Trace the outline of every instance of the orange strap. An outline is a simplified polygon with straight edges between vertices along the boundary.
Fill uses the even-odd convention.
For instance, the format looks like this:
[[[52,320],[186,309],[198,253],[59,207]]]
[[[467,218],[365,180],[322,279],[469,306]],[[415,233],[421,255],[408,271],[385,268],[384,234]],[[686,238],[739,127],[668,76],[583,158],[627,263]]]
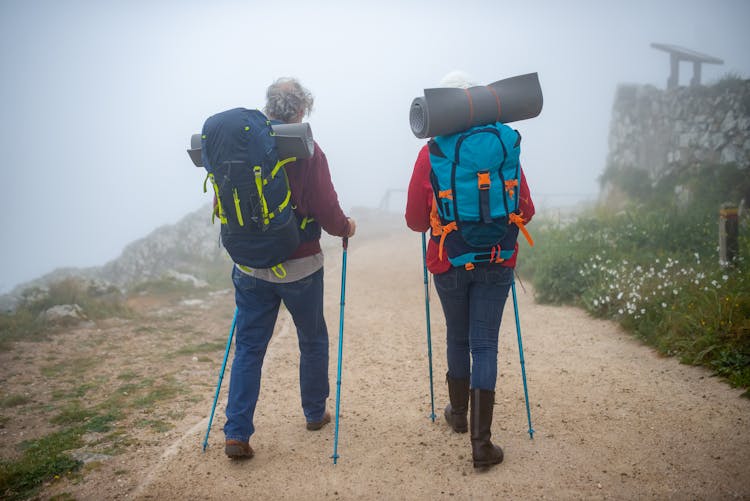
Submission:
[[[437,210],[437,201],[433,196],[433,202],[431,206],[430,213],[430,220],[431,232],[432,236],[439,236],[442,232],[442,226]]]
[[[508,193],[510,198],[514,198],[514,188],[518,186],[518,182],[515,178],[510,180],[506,180],[505,183],[505,189]]]
[[[501,245],[497,245],[492,248],[490,258],[490,262],[500,263],[504,261],[504,260],[501,256],[501,252],[502,250],[500,246]]]
[[[440,260],[442,260],[444,243],[446,236],[452,231],[457,230],[457,225],[455,220],[447,225],[442,227],[442,232],[439,244],[439,253],[438,255]]]
[[[453,198],[453,194],[451,188],[447,190],[439,191],[438,194],[438,198],[446,198],[452,200]]]
[[[511,223],[516,224],[525,237],[530,246],[534,247],[534,242],[530,235],[528,231],[525,227],[523,218],[519,215],[515,213],[509,213],[509,219]]]

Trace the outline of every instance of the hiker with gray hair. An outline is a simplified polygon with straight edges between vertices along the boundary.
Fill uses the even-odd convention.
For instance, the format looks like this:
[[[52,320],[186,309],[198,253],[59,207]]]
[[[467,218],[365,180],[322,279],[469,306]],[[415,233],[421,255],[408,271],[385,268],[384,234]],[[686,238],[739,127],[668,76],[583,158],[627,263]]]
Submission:
[[[297,331],[300,354],[299,370],[301,401],[307,430],[317,431],[330,422],[331,416],[326,407],[329,390],[328,370],[329,352],[328,332],[323,313],[323,272],[324,258],[320,244],[321,228],[331,235],[339,237],[354,237],[356,222],[343,213],[335,191],[326,157],[316,142],[313,157],[285,164],[291,195],[291,199],[298,221],[309,221],[300,229],[301,243],[291,257],[282,263],[285,274],[281,277],[270,269],[253,269],[235,264],[232,272],[237,310],[234,360],[232,365],[224,431],[226,455],[234,459],[248,459],[255,453],[248,442],[255,430],[253,419],[260,391],[261,369],[268,344],[272,336],[281,302],[290,313]],[[268,87],[264,112],[272,124],[301,122],[312,111],[313,95],[294,78],[280,78]]]
[[[445,236],[454,231],[454,242],[461,238],[462,221],[458,226],[456,214],[451,224],[442,220],[437,207],[438,203],[456,213],[458,195],[465,193],[457,182],[458,167],[462,167],[462,179],[466,178],[467,166],[474,162],[489,170],[477,171],[479,188],[476,176],[466,183],[475,190],[503,190],[502,178],[490,180],[490,168],[503,168],[508,156],[503,140],[497,141],[488,140],[470,145],[469,149],[458,151],[468,157],[467,163],[459,163],[459,153],[443,151],[437,141],[432,140],[419,151],[408,189],[405,217],[408,227],[417,232],[431,231],[425,259],[427,268],[432,274],[445,318],[448,371],[446,375],[450,403],[445,407],[444,416],[448,425],[457,433],[465,433],[470,430],[473,463],[475,468],[492,466],[503,461],[503,450],[491,442],[491,430],[497,373],[498,336],[504,307],[512,283],[518,248],[514,235],[492,247],[492,253],[481,254],[472,248],[476,261],[471,260],[464,265],[453,265],[449,259]],[[524,174],[519,165],[518,178],[505,178],[505,191],[516,191],[509,195],[499,194],[497,198],[517,196],[518,212],[512,215],[522,225],[534,216],[534,208]],[[433,189],[433,182],[438,183],[434,165],[453,164],[453,188],[437,193]],[[475,85],[465,73],[455,70],[444,77],[439,86],[466,89]],[[469,139],[483,134],[487,137],[504,125],[498,122],[461,135],[453,149],[460,149],[462,143],[469,144]],[[468,245],[462,239],[460,245]]]

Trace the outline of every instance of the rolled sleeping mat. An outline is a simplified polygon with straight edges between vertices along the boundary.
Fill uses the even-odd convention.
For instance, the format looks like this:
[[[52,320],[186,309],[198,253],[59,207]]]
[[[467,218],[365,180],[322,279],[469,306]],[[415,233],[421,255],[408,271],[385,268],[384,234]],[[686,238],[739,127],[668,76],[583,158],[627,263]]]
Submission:
[[[312,158],[314,151],[314,142],[311,127],[308,122],[298,123],[272,125],[276,140],[277,151],[280,158],[296,157],[298,159],[303,159]]]
[[[190,158],[196,167],[203,167],[202,159],[201,154],[201,133],[191,135],[191,147],[187,151]]]
[[[409,119],[412,131],[416,137],[423,138],[453,134],[475,126],[491,124],[497,122],[509,123],[538,116],[542,110],[543,98],[537,72],[500,80],[485,86],[477,86],[466,89],[456,88],[439,88],[425,89],[424,96],[415,98],[411,105]]]
[[[308,123],[301,123],[272,125],[276,141],[277,150],[279,158],[295,157],[298,159],[303,159],[312,158],[314,151],[314,142],[311,127]],[[196,167],[203,167],[201,155],[201,133],[191,135],[191,142],[190,147],[187,152],[191,160]]]

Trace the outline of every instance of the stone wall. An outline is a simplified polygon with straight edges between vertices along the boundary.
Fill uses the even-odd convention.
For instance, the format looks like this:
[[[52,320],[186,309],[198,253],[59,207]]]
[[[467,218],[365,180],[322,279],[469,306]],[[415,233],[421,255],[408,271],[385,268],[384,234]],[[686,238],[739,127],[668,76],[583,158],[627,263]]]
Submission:
[[[739,168],[747,169],[750,176],[750,80],[730,79],[709,87],[682,87],[670,90],[661,90],[649,85],[622,85],[618,87],[613,107],[609,138],[608,169],[625,169],[634,167],[647,170],[653,183],[673,171],[697,165],[736,164]]]

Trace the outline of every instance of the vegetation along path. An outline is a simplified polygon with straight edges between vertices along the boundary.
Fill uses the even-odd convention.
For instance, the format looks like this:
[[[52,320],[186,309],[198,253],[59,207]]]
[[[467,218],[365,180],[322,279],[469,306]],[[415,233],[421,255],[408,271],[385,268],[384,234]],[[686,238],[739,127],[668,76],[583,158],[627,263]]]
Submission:
[[[267,355],[252,444],[257,455],[250,461],[232,461],[223,456],[223,426],[228,376],[224,383],[206,453],[201,448],[233,309],[230,290],[191,301],[143,296],[131,304],[142,314],[134,319],[75,329],[42,343],[17,343],[12,351],[0,354],[6,394],[29,395],[24,403],[3,409],[2,450],[9,451],[22,440],[53,432],[67,414],[86,411],[85,424],[95,417],[109,426],[78,431],[77,456],[88,461],[82,470],[46,484],[40,495],[85,499],[306,499],[318,498],[411,499],[509,497],[519,499],[705,499],[750,498],[750,401],[702,368],[686,366],[660,356],[610,322],[593,319],[579,309],[536,305],[528,285],[518,289],[534,439],[529,438],[512,306],[509,300],[502,329],[493,439],[505,449],[505,462],[483,473],[472,468],[469,436],[452,433],[441,417],[447,399],[444,327],[438,299],[431,289],[435,422],[431,418],[420,237],[402,230],[368,236],[365,232],[349,243],[338,465],[332,463],[334,425],[315,432],[306,431],[299,401],[296,334],[290,319],[283,311]],[[326,312],[331,342],[331,412],[335,405],[341,247],[330,245],[326,252]]]

